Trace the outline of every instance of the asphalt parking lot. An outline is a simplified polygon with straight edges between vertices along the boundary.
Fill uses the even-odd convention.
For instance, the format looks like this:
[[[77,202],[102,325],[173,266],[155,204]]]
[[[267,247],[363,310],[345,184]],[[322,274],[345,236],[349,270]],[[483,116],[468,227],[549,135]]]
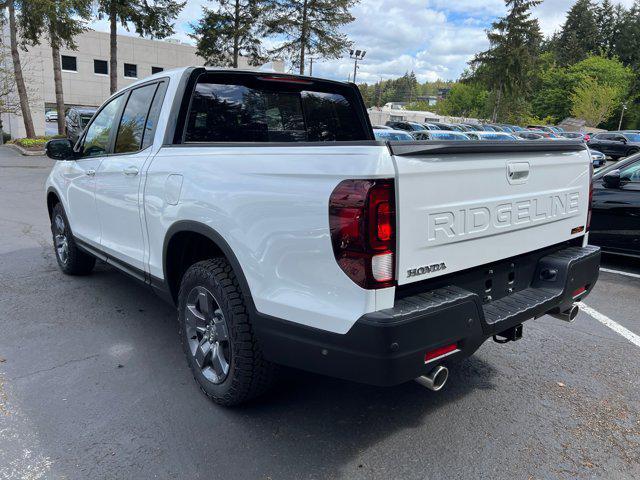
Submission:
[[[209,402],[193,382],[178,341],[173,310],[142,286],[101,264],[90,277],[66,277],[58,271],[52,249],[43,186],[52,162],[44,157],[21,157],[7,147],[0,147],[0,454],[0,479],[107,479],[185,478],[232,479],[511,478],[534,479],[577,478],[640,479],[640,346],[631,334],[640,335],[640,261],[605,258],[599,282],[587,302],[591,315],[582,311],[573,325],[548,317],[526,323],[522,341],[501,345],[488,341],[473,357],[453,366],[449,383],[443,391],[435,394],[412,382],[395,388],[375,388],[298,372],[288,372],[273,393],[250,405],[226,410]],[[627,330],[613,331],[606,318]]]

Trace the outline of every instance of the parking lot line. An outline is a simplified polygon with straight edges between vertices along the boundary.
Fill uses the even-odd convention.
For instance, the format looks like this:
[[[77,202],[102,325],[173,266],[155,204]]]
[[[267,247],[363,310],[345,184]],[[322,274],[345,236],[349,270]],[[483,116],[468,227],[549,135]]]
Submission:
[[[600,267],[600,271],[628,276],[634,278],[639,278],[640,280],[640,274],[638,274],[622,271],[609,269]]]
[[[611,319],[607,316],[595,310],[584,303],[580,303],[580,309],[604,325],[608,327],[628,340],[636,346],[640,347],[640,337],[626,328]]]

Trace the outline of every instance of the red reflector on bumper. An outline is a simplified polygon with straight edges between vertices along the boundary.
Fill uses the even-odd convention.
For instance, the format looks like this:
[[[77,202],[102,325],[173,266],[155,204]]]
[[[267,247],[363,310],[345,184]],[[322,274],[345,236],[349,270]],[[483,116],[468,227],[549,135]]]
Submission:
[[[574,291],[572,295],[574,298],[580,295],[586,291],[586,287],[582,287]]]
[[[446,346],[430,351],[425,354],[425,363],[440,357],[458,350],[457,344],[456,343]]]

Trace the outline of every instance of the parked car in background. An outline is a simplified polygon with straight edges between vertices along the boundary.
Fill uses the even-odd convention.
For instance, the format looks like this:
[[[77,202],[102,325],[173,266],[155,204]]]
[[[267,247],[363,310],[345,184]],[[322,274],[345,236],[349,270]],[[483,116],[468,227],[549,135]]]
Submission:
[[[588,143],[589,149],[597,150],[601,152],[615,160],[632,155],[640,151],[640,134],[636,133],[626,133],[613,131],[613,132],[598,133],[591,137]]]
[[[593,162],[594,168],[599,168],[603,167],[606,163],[606,157],[603,153],[596,150],[594,150],[590,149],[589,151],[591,155]]]
[[[455,127],[456,127],[458,131],[464,132],[471,131],[475,130],[468,125],[460,123],[455,123],[451,125]]]
[[[581,132],[563,132],[559,134],[561,138],[572,139],[579,139],[584,140],[585,138],[585,134]]]
[[[553,134],[556,134],[560,132],[556,130],[555,130],[553,126],[545,125],[528,125],[526,128],[529,130],[538,130],[546,132]]]
[[[51,110],[45,113],[45,120],[48,121],[57,121],[58,117],[57,111],[55,110]]]
[[[635,155],[603,169],[594,175],[594,183],[591,226],[588,240],[591,244],[601,246],[603,250],[612,253],[640,257],[640,236],[638,232],[640,228],[640,155]]]
[[[391,141],[411,141],[415,139],[409,132],[401,130],[395,130],[387,128],[383,129],[374,128],[373,130],[376,140]],[[420,131],[415,133],[421,133]]]
[[[388,126],[384,125],[372,125],[372,128],[375,129],[382,130],[386,129],[388,130],[392,130],[392,128]]]
[[[466,132],[467,131],[483,131],[482,125],[478,124],[472,124],[467,123],[463,124],[460,124],[467,128]]]
[[[412,135],[416,140],[435,140],[458,141],[467,141],[471,140],[470,136],[462,132],[442,130],[432,131],[413,132]]]
[[[542,135],[541,132],[537,132],[524,130],[524,131],[515,132],[513,135],[525,140],[542,140],[546,137]]]
[[[476,140],[499,141],[504,141],[521,140],[520,138],[512,134],[506,132],[486,131],[481,131],[479,132],[468,132],[465,134],[471,138],[471,139]]]
[[[405,121],[386,121],[385,125],[394,129],[409,131],[415,131],[424,130],[427,128],[422,124],[417,122]]]
[[[73,143],[75,144],[80,136],[85,127],[90,121],[97,110],[96,108],[91,108],[73,107],[68,110],[65,118],[65,122],[67,138]]]
[[[424,122],[421,123],[425,130],[440,130],[440,127],[432,123]]]
[[[447,123],[441,122],[430,122],[431,124],[436,126],[439,130],[454,131],[463,131],[461,128],[455,125]]]

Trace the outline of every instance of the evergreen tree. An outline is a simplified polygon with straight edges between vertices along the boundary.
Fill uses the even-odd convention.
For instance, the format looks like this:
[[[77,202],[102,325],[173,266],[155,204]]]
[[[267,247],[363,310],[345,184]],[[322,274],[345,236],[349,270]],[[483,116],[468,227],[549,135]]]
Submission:
[[[117,89],[117,27],[119,21],[125,29],[129,30],[129,25],[133,26],[137,34],[141,36],[149,36],[153,38],[165,38],[174,33],[173,22],[186,3],[175,0],[97,0],[98,19],[108,18],[110,26],[110,90],[113,94]]]
[[[238,68],[238,57],[243,56],[248,57],[250,65],[260,65],[266,59],[261,55],[260,26],[258,20],[264,13],[265,0],[218,0],[218,8],[214,10],[203,7],[203,17],[195,24],[190,25],[195,33],[189,35],[197,41],[197,54],[205,59],[206,65],[216,65],[233,67]]]
[[[530,88],[530,81],[534,71],[541,46],[542,36],[537,19],[531,17],[531,9],[541,3],[541,0],[504,0],[509,11],[506,16],[496,20],[487,34],[490,45],[489,49],[476,55],[470,64],[474,69],[472,77],[484,84],[489,91],[493,105],[493,117],[495,121],[498,117],[515,121],[527,114],[526,109],[526,101]]]
[[[605,0],[595,8],[595,19],[598,31],[598,47],[601,54],[610,58],[614,55],[618,43],[618,39],[620,32],[621,22],[624,17],[624,8],[619,3],[615,8],[610,0]]]
[[[629,11],[624,17],[621,25],[618,44],[617,45],[616,51],[621,61],[626,65],[631,66],[636,73],[640,72],[640,0],[636,0]]]
[[[599,48],[598,42],[600,34],[596,20],[595,7],[592,0],[577,0],[568,12],[566,20],[559,34],[557,46],[558,50],[557,55],[559,62],[564,65],[568,65],[576,63],[586,58],[589,54],[598,52]]]
[[[349,10],[360,0],[268,0],[268,13],[265,24],[265,34],[285,38],[280,45],[269,52],[272,56],[283,56],[290,59],[294,67],[298,67],[300,75],[305,73],[305,54],[310,54],[319,58],[339,58],[352,43],[338,28],[355,20]]]
[[[21,31],[24,43],[28,45],[38,45],[42,38],[46,38],[51,46],[54,84],[56,102],[58,134],[65,134],[65,110],[60,49],[65,46],[73,50],[77,48],[74,38],[85,30],[85,21],[91,17],[91,0],[39,0],[33,1],[29,9],[24,9],[20,18]]]

